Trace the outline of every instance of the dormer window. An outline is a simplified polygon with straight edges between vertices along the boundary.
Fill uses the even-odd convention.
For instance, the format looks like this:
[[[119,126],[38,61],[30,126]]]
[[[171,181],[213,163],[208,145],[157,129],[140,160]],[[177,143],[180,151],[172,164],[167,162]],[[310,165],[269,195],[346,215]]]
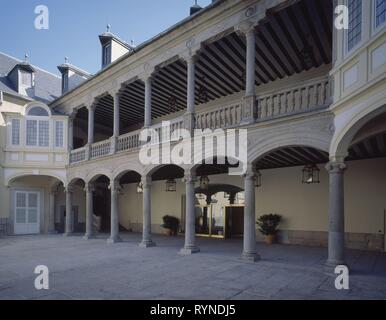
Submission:
[[[375,27],[377,28],[384,24],[386,20],[386,0],[375,0]]]
[[[103,46],[102,59],[102,63],[103,67],[110,64],[111,62],[111,43],[109,43]]]
[[[21,84],[26,87],[28,88],[32,87],[32,73],[27,72],[25,71],[21,71]]]

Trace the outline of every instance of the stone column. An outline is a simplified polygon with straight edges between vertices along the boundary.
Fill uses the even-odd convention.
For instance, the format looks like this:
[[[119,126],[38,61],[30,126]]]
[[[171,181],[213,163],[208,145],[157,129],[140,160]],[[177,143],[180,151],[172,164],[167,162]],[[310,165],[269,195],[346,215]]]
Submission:
[[[113,134],[111,144],[111,153],[114,154],[117,150],[117,141],[120,134],[120,93],[118,92],[113,95],[114,103],[114,113],[113,130]]]
[[[197,55],[191,55],[185,58],[187,65],[187,110],[184,116],[185,129],[189,130],[191,133],[194,129],[195,125],[195,64],[197,59]]]
[[[186,219],[185,232],[185,241],[184,248],[181,249],[180,253],[186,255],[193,254],[199,252],[200,250],[196,245],[196,238],[195,225],[196,221],[195,212],[195,185],[196,179],[195,175],[190,173],[186,173],[185,176],[184,181],[186,185],[186,214],[185,221]]]
[[[48,220],[48,233],[52,234],[57,233],[55,229],[55,201],[56,193],[54,190],[51,190],[50,194],[49,192],[49,204],[50,208]]]
[[[326,168],[329,173],[329,232],[328,255],[328,259],[326,263],[326,271],[333,271],[337,265],[346,265],[344,255],[345,237],[344,214],[344,172],[347,166],[342,162],[329,162],[326,167]]]
[[[90,145],[94,143],[94,119],[95,107],[96,106],[92,105],[88,107],[87,106],[88,112],[88,144]]]
[[[241,29],[242,33],[245,35],[246,39],[246,86],[245,95],[243,103],[242,116],[242,123],[253,123],[255,120],[256,109],[255,74],[256,48],[256,40],[255,27],[252,23],[242,26]]]
[[[66,212],[65,227],[65,231],[64,236],[70,236],[73,232],[73,227],[72,225],[73,221],[72,202],[72,198],[73,190],[72,186],[67,186],[66,190],[65,188],[66,200]]]
[[[255,224],[256,226],[255,207],[255,174],[252,169],[248,168],[247,172],[244,175],[245,206],[244,209],[244,227],[243,248],[242,259],[247,260],[254,262],[260,259],[260,258],[256,251],[256,231]]]
[[[143,236],[142,241],[139,245],[140,247],[144,248],[153,247],[157,245],[152,241],[151,236],[151,185],[152,181],[151,177],[142,177],[143,193]]]
[[[148,75],[144,80],[145,86],[145,108],[144,123],[144,127],[148,129],[151,125],[152,121],[152,76]]]
[[[116,181],[111,181],[109,188],[110,188],[111,194],[111,233],[110,238],[106,241],[111,244],[121,242],[121,240],[119,236],[119,218],[118,199],[120,188],[119,183]]]
[[[84,238],[86,240],[88,240],[94,238],[93,221],[93,192],[95,191],[95,187],[94,184],[89,182],[90,183],[87,183],[85,187],[86,197],[86,232]]]

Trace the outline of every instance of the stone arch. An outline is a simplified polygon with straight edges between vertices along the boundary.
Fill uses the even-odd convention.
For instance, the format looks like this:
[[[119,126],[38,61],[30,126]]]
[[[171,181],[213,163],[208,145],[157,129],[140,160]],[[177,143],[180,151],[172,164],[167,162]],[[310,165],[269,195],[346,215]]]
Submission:
[[[29,170],[31,171],[27,171],[16,173],[10,176],[5,178],[5,186],[9,187],[11,183],[17,179],[29,176],[44,176],[51,177],[56,179],[65,185],[66,185],[66,179],[54,173],[50,172],[40,172],[37,174],[33,172],[35,170]]]
[[[85,181],[87,183],[93,182],[102,176],[105,176],[110,179],[111,182],[112,178],[112,173],[110,170],[101,168],[98,168],[94,173],[94,171],[90,173],[86,176]]]
[[[37,107],[43,108],[48,113],[48,117],[51,117],[52,115],[51,109],[45,104],[41,102],[35,101],[37,102],[33,102],[27,103],[24,107],[24,114],[22,115],[27,116],[28,114],[28,113],[32,108]]]
[[[364,125],[376,117],[386,112],[386,103],[380,106],[376,104],[364,110],[362,110],[349,118],[349,119],[343,122],[346,122],[337,129],[332,140],[330,148],[330,156],[338,158],[345,158],[348,154],[348,150],[355,136]]]
[[[189,168],[185,165],[177,165],[172,163],[170,164],[169,164],[151,165],[147,167],[143,170],[142,176],[148,177],[146,176],[151,176],[158,170],[170,165],[173,165],[182,169],[185,171]]]
[[[131,171],[133,171],[137,173],[142,176],[143,172],[143,168],[140,166],[134,163],[126,163],[122,165],[121,165],[114,170],[113,171],[111,175],[111,178],[114,180],[118,180],[127,173]]]
[[[257,143],[249,153],[248,155],[249,163],[255,163],[269,153],[285,147],[293,147],[297,146],[302,147],[308,147],[317,149],[322,151],[329,152],[330,141],[330,136],[324,135],[326,136],[315,134],[317,133],[311,133],[308,135],[296,133],[283,136],[272,136],[264,139],[261,143]]]

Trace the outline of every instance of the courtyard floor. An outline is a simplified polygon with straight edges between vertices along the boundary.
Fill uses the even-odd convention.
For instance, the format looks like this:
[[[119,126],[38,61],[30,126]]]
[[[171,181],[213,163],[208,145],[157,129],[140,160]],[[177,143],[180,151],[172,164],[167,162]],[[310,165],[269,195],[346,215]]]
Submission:
[[[336,290],[334,284],[335,278],[323,273],[323,265],[326,259],[326,248],[258,244],[257,249],[263,259],[255,264],[244,262],[239,259],[242,248],[242,240],[221,240],[198,238],[201,253],[190,256],[181,256],[177,253],[183,244],[183,238],[174,238],[155,236],[157,247],[144,249],[138,247],[141,236],[137,234],[124,234],[122,243],[111,245],[106,244],[106,236],[99,236],[97,239],[86,241],[80,236],[66,238],[60,235],[49,235],[6,237],[0,238],[0,299],[201,299],[205,300],[220,299],[386,299],[386,254],[373,252],[347,251],[347,261],[351,268],[350,281],[350,290],[340,291]],[[37,265],[46,265],[50,272],[50,289],[37,291],[34,287],[35,274],[34,270]]]

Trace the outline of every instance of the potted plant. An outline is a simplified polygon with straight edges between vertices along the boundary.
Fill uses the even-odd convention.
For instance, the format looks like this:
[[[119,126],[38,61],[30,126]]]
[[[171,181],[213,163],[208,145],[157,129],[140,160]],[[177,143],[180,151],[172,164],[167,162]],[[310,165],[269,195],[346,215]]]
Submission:
[[[277,229],[278,226],[281,221],[281,216],[276,214],[268,214],[260,217],[256,222],[259,227],[259,230],[265,237],[267,244],[271,244],[275,242],[276,239]]]
[[[163,224],[162,226],[165,230],[166,235],[173,236],[173,235],[176,236],[178,232],[179,224],[179,219],[173,216],[165,215],[163,218]]]

